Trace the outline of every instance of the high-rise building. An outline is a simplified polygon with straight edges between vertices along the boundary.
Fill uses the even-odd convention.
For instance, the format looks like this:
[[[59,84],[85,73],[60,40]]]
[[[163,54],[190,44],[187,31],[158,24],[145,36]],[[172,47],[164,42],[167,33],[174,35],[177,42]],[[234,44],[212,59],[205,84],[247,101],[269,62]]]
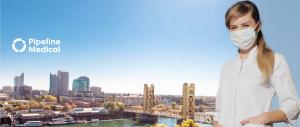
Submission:
[[[81,93],[89,92],[90,90],[89,84],[90,84],[89,78],[85,76],[82,76],[78,78],[73,80],[72,91],[74,95],[78,95],[76,94]]]
[[[27,100],[31,99],[32,91],[32,87],[31,86],[23,85],[24,86],[19,86],[20,90],[20,93],[18,97],[21,99],[26,99]]]
[[[32,90],[32,95],[31,93],[32,97],[36,98],[37,97],[43,96],[48,94],[48,91],[44,90]]]
[[[3,86],[2,88],[2,92],[9,95],[13,92],[13,90],[11,86]]]
[[[23,86],[24,84],[24,72],[23,74],[22,72],[20,76],[15,76],[14,79],[14,89],[13,87],[14,91],[13,89],[14,95],[16,95],[16,96],[20,95],[20,86]]]
[[[93,86],[91,87],[90,88],[91,93],[92,91],[93,96],[98,97],[103,95],[105,94],[101,91],[101,87]]]
[[[52,74],[50,72],[50,82],[49,93],[53,95],[63,96],[67,96],[68,95],[69,85],[69,72],[64,72],[59,70],[57,74],[58,75]]]
[[[154,98],[155,100],[154,95],[154,86],[152,83],[149,87],[148,84],[144,84],[144,90],[143,101],[144,99],[143,104],[143,111],[146,112],[151,112],[151,108],[155,105]]]
[[[182,104],[182,118],[185,119],[192,119],[194,118],[195,106],[195,84],[191,83],[192,84],[184,83],[183,87]]]
[[[20,86],[24,85],[24,72],[23,74],[22,72],[20,76],[15,76],[14,79],[14,85],[16,86]]]
[[[24,73],[20,73],[22,74],[19,76],[15,76],[14,79],[14,85],[13,96],[20,99],[30,99],[32,90],[32,87],[30,86],[24,85]]]
[[[63,96],[67,96],[68,95],[69,87],[69,72],[66,72],[58,71],[59,85],[59,95]]]
[[[59,80],[57,75],[53,74],[50,73],[50,84],[49,93],[52,95],[58,95],[58,92]]]

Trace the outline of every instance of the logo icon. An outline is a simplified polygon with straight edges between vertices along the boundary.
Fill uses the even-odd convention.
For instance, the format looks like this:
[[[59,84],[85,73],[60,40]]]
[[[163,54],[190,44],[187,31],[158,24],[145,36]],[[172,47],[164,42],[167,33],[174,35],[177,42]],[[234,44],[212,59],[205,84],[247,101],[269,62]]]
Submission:
[[[20,38],[16,38],[13,42],[12,44],[12,48],[15,52],[20,53],[24,51],[25,51],[26,47],[26,44],[24,40]],[[17,43],[20,42],[24,45],[23,46],[21,49],[17,49],[16,47],[16,43]]]

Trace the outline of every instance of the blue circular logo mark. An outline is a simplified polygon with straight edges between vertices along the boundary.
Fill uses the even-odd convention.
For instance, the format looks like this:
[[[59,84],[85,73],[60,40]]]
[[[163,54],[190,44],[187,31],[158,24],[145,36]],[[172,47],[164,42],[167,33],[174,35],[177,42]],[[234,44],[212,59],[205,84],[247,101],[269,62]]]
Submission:
[[[20,53],[24,51],[25,51],[26,47],[26,44],[24,40],[20,38],[16,38],[13,42],[12,44],[12,48],[15,52]],[[16,43],[17,43],[20,42],[24,45],[23,46],[21,49],[17,49],[16,47]]]

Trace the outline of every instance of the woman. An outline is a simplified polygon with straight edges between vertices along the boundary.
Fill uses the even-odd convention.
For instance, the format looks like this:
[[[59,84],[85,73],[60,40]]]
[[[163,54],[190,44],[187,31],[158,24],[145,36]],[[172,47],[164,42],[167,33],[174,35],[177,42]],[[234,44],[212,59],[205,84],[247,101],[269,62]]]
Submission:
[[[230,34],[230,38],[238,48],[238,54],[236,58],[226,63],[222,68],[220,80],[220,85],[216,99],[216,114],[214,120],[214,127],[242,127],[246,126],[257,127],[268,127],[277,122],[285,122],[291,126],[297,119],[299,112],[299,101],[294,82],[293,82],[288,65],[283,55],[276,53],[269,48],[267,46],[261,30],[261,22],[258,10],[255,4],[249,1],[238,2],[228,9],[225,16],[225,22]],[[271,104],[274,94],[278,96],[280,107],[281,108],[270,111]]]

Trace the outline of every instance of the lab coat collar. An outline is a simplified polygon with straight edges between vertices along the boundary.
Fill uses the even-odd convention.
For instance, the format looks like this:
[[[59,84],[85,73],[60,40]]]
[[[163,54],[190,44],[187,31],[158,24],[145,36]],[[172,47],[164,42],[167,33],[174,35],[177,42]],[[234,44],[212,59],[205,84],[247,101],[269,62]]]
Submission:
[[[247,58],[243,60],[240,58],[239,53],[237,53],[237,60],[240,61],[244,61],[245,62],[251,60],[256,60],[257,52],[257,46],[256,46],[251,49]]]

